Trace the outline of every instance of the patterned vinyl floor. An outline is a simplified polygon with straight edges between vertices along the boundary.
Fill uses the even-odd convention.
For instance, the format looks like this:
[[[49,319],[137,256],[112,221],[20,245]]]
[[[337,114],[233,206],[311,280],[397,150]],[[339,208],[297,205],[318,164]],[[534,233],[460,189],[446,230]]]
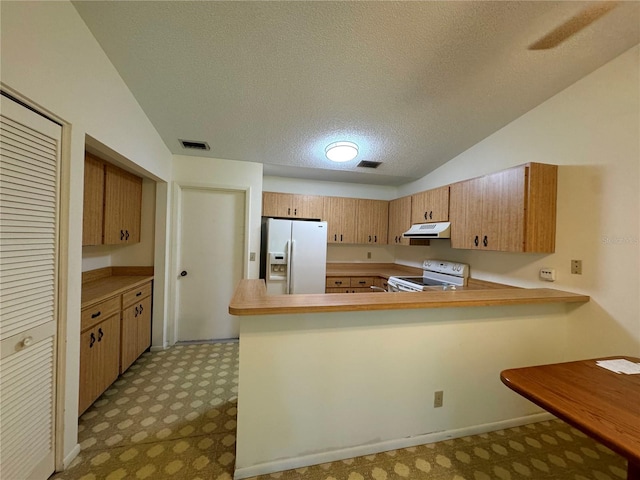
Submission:
[[[144,354],[79,420],[79,437],[82,451],[67,470],[54,476],[54,480],[184,479],[232,480],[235,456],[238,354],[237,342],[195,345],[178,345],[164,351]],[[622,458],[560,421],[548,421],[521,427],[381,453],[258,477],[252,479],[366,480],[426,479],[433,480],[517,480],[522,479],[613,480],[626,478],[626,463]]]

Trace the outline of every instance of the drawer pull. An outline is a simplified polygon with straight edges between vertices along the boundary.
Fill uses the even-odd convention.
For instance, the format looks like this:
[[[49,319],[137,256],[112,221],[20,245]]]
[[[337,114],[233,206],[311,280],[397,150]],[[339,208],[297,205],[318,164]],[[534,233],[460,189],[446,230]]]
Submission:
[[[359,284],[363,285],[366,284],[366,281],[359,281]]]
[[[92,319],[95,318],[99,317],[101,315],[101,311],[96,312],[98,313],[93,313],[91,316]]]
[[[142,295],[142,292],[138,292],[136,295],[136,297],[138,297]]]
[[[102,329],[102,328],[99,328],[98,332],[99,332],[98,337],[98,341],[99,343],[104,335],[104,333]]]
[[[335,281],[335,285],[341,285],[342,283],[342,281]]]
[[[24,338],[22,342],[22,348],[30,346],[33,342],[33,337],[29,336],[25,338]]]

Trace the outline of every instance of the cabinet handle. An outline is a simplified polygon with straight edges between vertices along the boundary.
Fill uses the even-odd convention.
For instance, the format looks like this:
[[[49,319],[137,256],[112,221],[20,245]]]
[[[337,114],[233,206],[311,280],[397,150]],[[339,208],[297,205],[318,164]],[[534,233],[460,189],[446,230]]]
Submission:
[[[121,232],[120,239],[121,241],[124,240],[124,232],[123,230],[119,231]]]
[[[187,271],[183,270],[182,272],[181,270],[180,276],[183,277],[187,275]]]
[[[433,217],[432,213],[434,212],[430,211],[429,214],[429,218],[432,219]]]
[[[343,236],[341,233],[340,238],[341,243],[343,240]]]
[[[143,312],[143,308],[142,303],[139,307],[139,313],[141,314]]]
[[[477,247],[479,244],[479,237],[477,236],[475,236],[474,243],[475,246]]]
[[[374,243],[377,243],[377,235],[374,235]]]
[[[337,242],[337,234],[334,234],[334,242]]]
[[[335,285],[341,285],[342,283],[342,281],[335,281]]]
[[[372,239],[371,235],[369,235],[368,240],[370,243],[372,240]]]
[[[291,210],[292,209],[288,208],[287,213],[287,215],[290,215],[291,214]]]
[[[428,213],[426,210],[424,214],[424,219],[427,220],[428,220]]]
[[[89,347],[92,348],[96,340],[95,336],[96,335],[92,332],[90,336],[90,343]]]
[[[138,292],[136,295],[136,297],[138,297],[142,295],[142,292]]]
[[[297,215],[297,208],[295,208],[294,211],[294,216]]]
[[[485,236],[483,238],[483,243],[484,247],[487,247],[488,245],[488,238],[489,237]]]
[[[363,285],[366,284],[366,281],[359,281],[359,284]]]
[[[91,316],[92,319],[95,318],[99,317],[101,315],[101,311],[96,312],[98,313],[93,313]]]
[[[127,229],[126,231],[125,240],[128,240],[129,238],[129,233]]]
[[[138,306],[136,306],[135,309],[135,313],[134,318],[136,318],[137,317],[139,313]]]
[[[102,328],[99,328],[98,333],[99,331],[98,339],[98,341],[99,343],[104,335],[104,333],[102,329]]]

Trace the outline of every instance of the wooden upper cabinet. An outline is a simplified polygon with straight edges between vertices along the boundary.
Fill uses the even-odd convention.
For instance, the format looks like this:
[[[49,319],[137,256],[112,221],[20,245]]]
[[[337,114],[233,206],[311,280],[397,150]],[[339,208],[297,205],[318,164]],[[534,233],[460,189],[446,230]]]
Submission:
[[[322,219],[323,211],[323,196],[280,193],[274,192],[263,192],[263,216],[272,217],[311,219]]]
[[[449,186],[442,187],[418,193],[411,196],[411,223],[414,224],[449,221]]]
[[[356,217],[357,213],[358,199],[342,197],[324,197],[322,219],[327,221],[328,227],[328,243],[356,243]]]
[[[388,216],[389,202],[384,200],[357,199],[357,218],[356,239],[355,243],[362,244],[387,244],[388,226]]]
[[[456,248],[494,250],[498,251],[552,253],[555,249],[557,166],[543,164],[532,163],[451,185],[451,247]]]
[[[408,196],[396,199],[389,202],[388,228],[388,244],[395,245],[409,245],[411,241],[407,238],[405,238],[401,235],[411,227],[411,196]]]
[[[138,243],[140,239],[141,207],[142,191],[142,179],[121,169],[107,164],[105,170],[105,200],[104,223],[104,244],[117,244]]]
[[[82,245],[98,245],[102,244],[103,227],[104,174],[105,165],[101,160],[89,154],[86,154],[84,165],[84,187],[83,210],[83,236]]]
[[[142,189],[142,178],[107,163],[88,153],[85,156],[83,217],[83,246],[106,244],[127,244],[140,242]]]

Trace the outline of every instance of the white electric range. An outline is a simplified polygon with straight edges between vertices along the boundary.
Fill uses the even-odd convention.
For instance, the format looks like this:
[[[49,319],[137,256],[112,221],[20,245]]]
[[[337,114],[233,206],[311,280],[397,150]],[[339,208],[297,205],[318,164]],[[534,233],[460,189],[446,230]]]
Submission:
[[[454,290],[467,285],[467,281],[469,274],[469,265],[465,264],[438,260],[425,260],[423,263],[423,276],[411,276],[401,277],[393,276],[388,279],[388,292],[416,292],[439,289],[444,290]]]

